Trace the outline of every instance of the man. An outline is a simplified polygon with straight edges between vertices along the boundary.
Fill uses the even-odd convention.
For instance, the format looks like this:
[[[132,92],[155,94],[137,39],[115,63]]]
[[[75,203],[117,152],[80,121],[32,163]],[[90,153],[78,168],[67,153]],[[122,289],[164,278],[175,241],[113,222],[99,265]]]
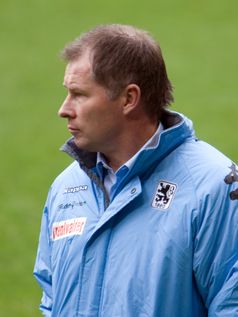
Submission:
[[[238,174],[236,165],[214,148],[195,137],[191,121],[181,114],[169,111],[165,108],[173,101],[172,90],[159,45],[145,32],[130,26],[118,25],[108,25],[95,28],[64,48],[63,57],[68,61],[63,84],[69,93],[59,111],[59,115],[68,120],[68,128],[73,137],[61,148],[76,160],[58,176],[51,187],[43,214],[39,246],[34,273],[43,290],[43,295],[40,308],[45,316],[79,317],[193,317],[238,316]]]

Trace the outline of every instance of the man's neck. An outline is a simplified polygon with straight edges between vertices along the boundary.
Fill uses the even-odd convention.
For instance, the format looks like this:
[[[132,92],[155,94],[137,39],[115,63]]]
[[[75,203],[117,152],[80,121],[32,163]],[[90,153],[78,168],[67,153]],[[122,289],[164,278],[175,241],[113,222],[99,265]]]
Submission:
[[[128,130],[127,132],[121,135],[114,148],[109,151],[105,153],[102,153],[104,156],[108,165],[115,171],[116,171],[131,158],[138,152],[155,133],[158,128],[158,124],[153,123],[149,124],[141,125]]]

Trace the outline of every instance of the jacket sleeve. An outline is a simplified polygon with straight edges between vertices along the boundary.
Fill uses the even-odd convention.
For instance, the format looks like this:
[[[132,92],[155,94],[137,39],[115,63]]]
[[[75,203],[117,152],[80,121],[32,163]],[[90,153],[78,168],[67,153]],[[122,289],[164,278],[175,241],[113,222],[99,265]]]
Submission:
[[[52,306],[52,277],[50,255],[50,236],[48,228],[48,209],[49,208],[45,207],[42,218],[40,236],[37,254],[34,270],[34,275],[43,290],[43,294],[40,306],[40,310],[41,310],[44,316],[49,317],[51,316]]]
[[[238,317],[238,197],[234,194],[238,186],[238,181],[231,184],[226,184],[224,180],[215,183],[211,180],[212,185],[209,186],[208,192],[204,192],[202,198],[200,192],[200,214],[197,219],[194,241],[194,273],[198,289],[207,308],[209,317]]]

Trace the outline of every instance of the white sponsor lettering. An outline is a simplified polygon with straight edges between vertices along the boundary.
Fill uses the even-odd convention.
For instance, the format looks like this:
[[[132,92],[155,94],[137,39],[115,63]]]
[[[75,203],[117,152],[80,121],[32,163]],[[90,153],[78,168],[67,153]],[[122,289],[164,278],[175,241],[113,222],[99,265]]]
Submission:
[[[78,185],[80,186],[66,188],[64,191],[64,194],[75,193],[79,192],[80,191],[85,191],[89,188],[88,187],[87,185]]]

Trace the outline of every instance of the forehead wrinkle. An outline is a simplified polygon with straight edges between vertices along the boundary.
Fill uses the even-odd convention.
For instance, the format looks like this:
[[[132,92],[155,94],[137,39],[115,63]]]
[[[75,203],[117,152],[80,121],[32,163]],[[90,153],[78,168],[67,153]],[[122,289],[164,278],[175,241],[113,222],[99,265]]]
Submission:
[[[85,84],[87,83],[88,79],[90,79],[92,78],[91,73],[89,68],[85,67],[83,68],[78,67],[76,68],[68,71],[66,68],[66,70],[64,78],[64,83],[62,84],[66,87],[73,86],[71,85],[77,86],[80,84],[86,85]]]
[[[86,78],[85,79],[84,83],[88,79],[92,79],[92,70],[90,57],[87,51],[85,51],[82,55],[68,63],[66,67],[64,79],[64,84],[68,86],[75,83],[76,84],[82,79]]]

